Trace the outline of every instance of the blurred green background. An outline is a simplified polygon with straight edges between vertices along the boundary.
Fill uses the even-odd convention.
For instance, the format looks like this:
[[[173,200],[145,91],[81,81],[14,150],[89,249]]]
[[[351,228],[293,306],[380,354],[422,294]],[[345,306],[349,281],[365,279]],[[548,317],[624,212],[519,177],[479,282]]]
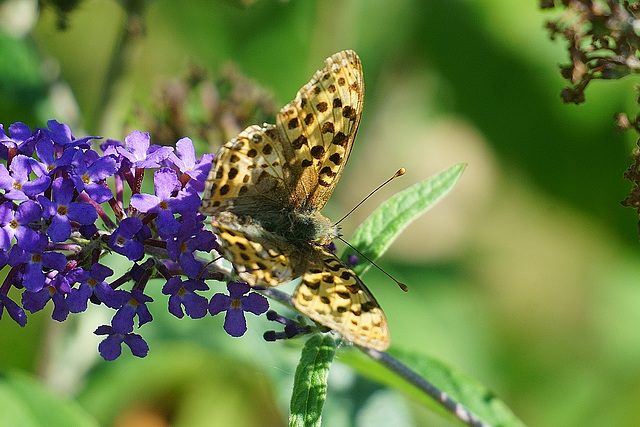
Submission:
[[[123,139],[122,119],[131,113],[134,102],[148,103],[156,83],[179,76],[194,62],[215,73],[229,60],[254,81],[271,89],[279,105],[285,105],[329,55],[350,47],[360,54],[365,74],[365,107],[353,155],[325,214],[336,220],[401,166],[407,169],[406,176],[391,183],[343,223],[347,237],[377,204],[394,193],[461,161],[469,164],[459,184],[446,199],[411,226],[378,263],[411,288],[406,295],[379,271],[369,270],[364,279],[388,315],[394,348],[427,354],[460,369],[492,390],[529,426],[638,425],[640,392],[640,272],[637,215],[619,204],[631,187],[622,178],[636,137],[614,132],[614,112],[636,113],[632,79],[591,84],[584,106],[563,105],[558,94],[564,85],[557,66],[567,62],[562,44],[551,42],[542,26],[555,12],[540,12],[536,1],[488,0],[386,0],[261,0],[245,7],[235,3],[205,0],[152,2],[144,14],[144,35],[130,55],[114,114],[99,96],[126,17],[118,2],[86,0],[69,16],[65,33],[58,30],[56,13],[46,6],[38,18],[33,1],[0,1],[0,122],[7,126],[16,120],[40,127],[51,117],[73,125],[74,135],[96,134]],[[147,359],[135,359],[126,348],[118,361],[107,363],[99,359],[94,328],[108,320],[108,313],[95,308],[62,324],[50,321],[50,313],[37,313],[23,330],[6,317],[0,323],[0,372],[31,373],[49,388],[74,400],[102,425],[165,425],[283,425],[300,342],[264,344],[261,333],[275,326],[262,318],[249,318],[249,335],[235,340],[222,332],[222,318],[177,319],[167,314],[165,297],[157,290],[151,310],[156,320],[140,331],[152,347]],[[339,362],[332,367],[324,425],[372,425],[382,407],[396,425],[450,425],[450,421],[356,374]]]

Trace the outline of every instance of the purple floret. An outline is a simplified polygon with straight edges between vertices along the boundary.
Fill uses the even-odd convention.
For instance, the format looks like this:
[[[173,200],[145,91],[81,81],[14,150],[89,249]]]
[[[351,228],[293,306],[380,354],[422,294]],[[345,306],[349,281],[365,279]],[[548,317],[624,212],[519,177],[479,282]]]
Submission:
[[[213,296],[209,305],[209,311],[212,316],[226,310],[224,326],[225,331],[230,335],[234,337],[238,337],[243,336],[247,329],[244,313],[246,311],[258,315],[262,314],[268,310],[269,306],[267,299],[263,296],[254,292],[244,295],[251,290],[249,284],[238,282],[230,282],[227,287],[230,295],[218,293]]]

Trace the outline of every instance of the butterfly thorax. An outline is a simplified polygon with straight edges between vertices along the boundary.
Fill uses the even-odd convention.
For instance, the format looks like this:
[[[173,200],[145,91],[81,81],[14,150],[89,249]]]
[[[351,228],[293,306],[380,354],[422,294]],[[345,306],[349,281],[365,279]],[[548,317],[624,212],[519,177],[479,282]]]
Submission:
[[[327,245],[339,234],[339,227],[332,224],[330,220],[319,212],[286,208],[277,210],[265,208],[258,209],[246,215],[228,212],[220,213],[217,217],[223,221],[230,222],[225,216],[232,215],[237,218],[232,221],[240,224],[244,227],[261,229],[281,238],[289,243],[296,245],[306,244]]]
[[[319,212],[315,212],[303,213],[294,211],[292,217],[293,230],[295,230],[299,227],[302,235],[305,237],[307,242],[313,243],[322,246],[328,245],[331,241],[339,235],[339,227],[335,225],[326,217]]]

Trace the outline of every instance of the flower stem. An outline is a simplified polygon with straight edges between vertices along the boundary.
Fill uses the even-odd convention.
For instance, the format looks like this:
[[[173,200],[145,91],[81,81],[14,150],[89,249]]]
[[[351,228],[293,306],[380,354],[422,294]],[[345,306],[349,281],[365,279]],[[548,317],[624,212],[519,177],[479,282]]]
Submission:
[[[444,392],[412,370],[406,365],[387,353],[363,347],[356,346],[362,351],[370,357],[383,365],[400,377],[404,379],[415,386],[431,398],[464,424],[475,427],[486,427],[487,425],[480,420],[466,408],[462,404],[455,401]],[[272,288],[260,289],[259,292],[279,302],[292,308],[294,307],[291,298],[288,294]]]
[[[364,347],[358,346],[359,349],[372,358],[428,395],[459,420],[467,425],[477,427],[484,427],[489,426],[480,420],[466,408],[461,404],[450,398],[446,393],[442,391],[398,360],[387,353]]]

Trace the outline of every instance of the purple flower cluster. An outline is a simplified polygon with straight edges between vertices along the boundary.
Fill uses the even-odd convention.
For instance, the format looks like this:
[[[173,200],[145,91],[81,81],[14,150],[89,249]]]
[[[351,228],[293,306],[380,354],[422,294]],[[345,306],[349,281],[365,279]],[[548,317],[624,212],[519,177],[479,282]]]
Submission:
[[[47,128],[31,129],[21,122],[9,126],[8,132],[0,125],[0,178],[0,268],[7,268],[6,278],[0,286],[0,320],[5,310],[21,327],[27,323],[26,310],[32,313],[41,310],[52,300],[54,320],[63,321],[71,314],[85,311],[89,301],[102,304],[116,311],[110,324],[98,327],[95,334],[107,336],[99,345],[99,353],[108,361],[120,356],[122,343],[127,344],[135,356],[144,357],[149,348],[141,336],[133,333],[136,316],[139,327],[153,319],[147,305],[153,299],[144,293],[150,278],[164,279],[163,293],[169,296],[167,309],[177,317],[203,318],[209,311],[212,315],[227,311],[224,328],[231,336],[241,336],[246,330],[245,311],[260,315],[268,310],[268,302],[261,295],[249,292],[248,284],[229,283],[230,296],[216,293],[209,301],[199,293],[210,289],[205,280],[219,277],[209,272],[208,265],[196,252],[206,253],[216,248],[216,237],[203,225],[206,217],[198,213],[200,198],[213,156],[207,153],[198,161],[191,139],[185,138],[178,141],[175,148],[150,144],[150,135],[136,130],[121,141],[107,140],[100,145],[101,155],[91,147],[100,137],[75,138],[67,125],[51,120]],[[120,277],[109,279],[115,272],[99,262],[108,253],[120,254],[132,262],[131,269]],[[153,169],[154,195],[141,192],[146,169]],[[21,305],[8,294],[13,289],[21,294]],[[125,200],[125,185],[131,190],[130,200]],[[128,283],[133,284],[129,291],[121,288]]]

